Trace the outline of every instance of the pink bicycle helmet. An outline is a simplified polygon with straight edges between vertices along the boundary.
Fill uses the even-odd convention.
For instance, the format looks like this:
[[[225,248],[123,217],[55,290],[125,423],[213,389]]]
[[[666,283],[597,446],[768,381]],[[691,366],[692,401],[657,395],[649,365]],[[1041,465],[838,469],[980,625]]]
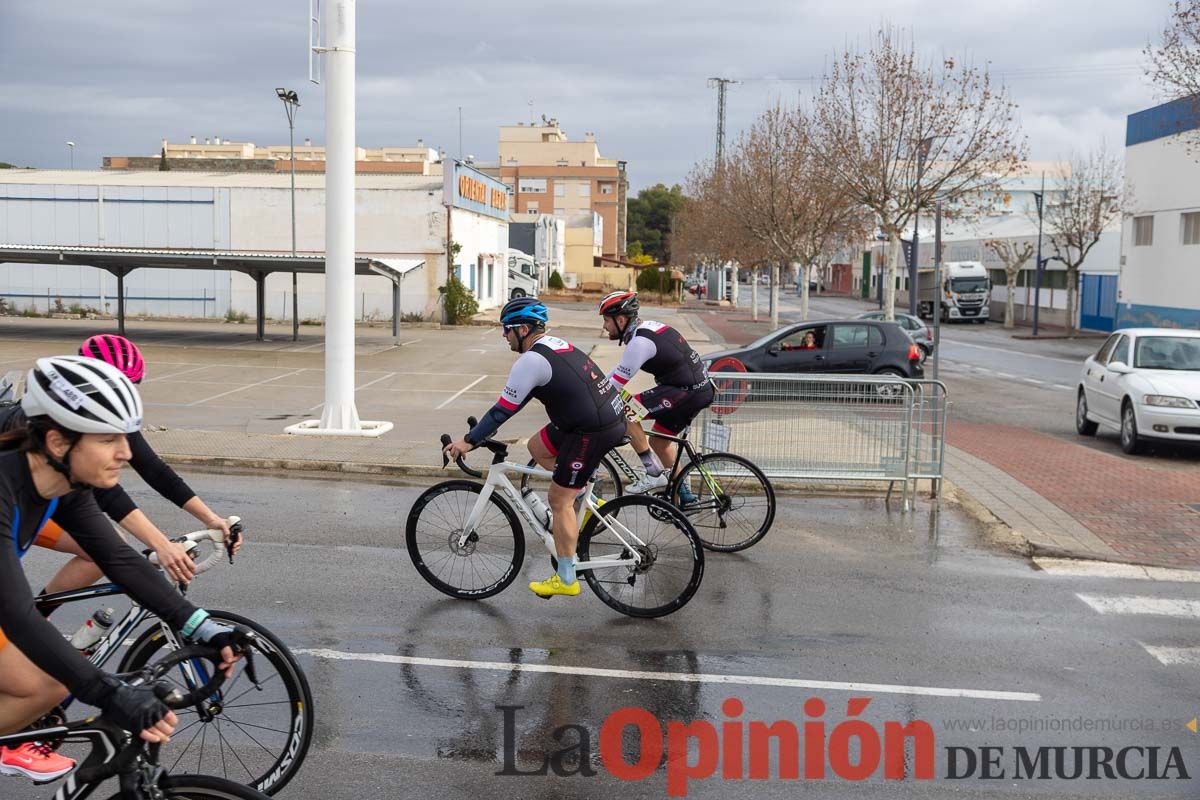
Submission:
[[[129,340],[121,336],[109,334],[104,334],[89,337],[80,348],[79,355],[100,360],[118,369],[133,383],[140,383],[145,373],[145,362],[138,348]]]

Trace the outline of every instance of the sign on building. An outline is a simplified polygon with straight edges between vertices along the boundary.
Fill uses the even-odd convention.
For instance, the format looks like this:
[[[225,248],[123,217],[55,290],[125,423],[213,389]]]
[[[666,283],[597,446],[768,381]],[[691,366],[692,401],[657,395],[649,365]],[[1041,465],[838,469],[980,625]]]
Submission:
[[[460,162],[454,161],[451,167],[448,163],[444,169],[444,202],[453,207],[471,211],[506,221],[509,215],[509,196],[510,188],[502,182]]]

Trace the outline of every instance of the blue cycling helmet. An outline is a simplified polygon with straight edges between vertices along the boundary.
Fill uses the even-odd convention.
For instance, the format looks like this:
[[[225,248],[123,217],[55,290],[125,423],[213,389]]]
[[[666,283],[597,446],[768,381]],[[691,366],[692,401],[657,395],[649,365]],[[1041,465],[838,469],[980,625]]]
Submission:
[[[501,325],[527,324],[536,327],[544,327],[548,320],[549,315],[547,307],[537,298],[527,297],[520,297],[511,300],[505,304],[500,315],[500,321]]]

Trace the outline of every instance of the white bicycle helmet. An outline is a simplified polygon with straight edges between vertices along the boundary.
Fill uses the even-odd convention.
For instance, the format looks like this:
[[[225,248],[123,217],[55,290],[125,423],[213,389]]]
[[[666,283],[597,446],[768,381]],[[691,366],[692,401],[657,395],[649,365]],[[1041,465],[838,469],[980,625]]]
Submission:
[[[35,367],[27,374],[25,394],[21,397],[21,406],[27,418],[46,415],[63,429],[82,434],[130,434],[140,430],[143,416],[143,405],[137,389],[119,369],[100,360],[79,356],[58,356],[38,359]]]

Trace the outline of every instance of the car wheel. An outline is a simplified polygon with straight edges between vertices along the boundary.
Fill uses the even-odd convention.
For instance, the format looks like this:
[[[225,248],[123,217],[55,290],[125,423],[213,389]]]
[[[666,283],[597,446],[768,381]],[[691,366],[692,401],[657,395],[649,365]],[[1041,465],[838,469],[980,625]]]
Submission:
[[[922,354],[921,357],[921,363],[924,364],[931,354],[931,348],[925,345],[919,345]]]
[[[1087,412],[1087,403],[1084,391],[1081,389],[1078,393],[1076,416],[1076,429],[1078,434],[1084,436],[1094,436],[1098,429],[1098,424],[1088,419]]]
[[[526,292],[520,288],[514,288],[510,294],[510,299],[525,297],[527,296]]]
[[[895,384],[875,384],[877,396],[891,399],[901,397],[904,392],[903,387]],[[876,376],[885,377],[894,377],[904,379],[908,377],[899,370],[891,367],[881,369],[874,373]]]
[[[1142,451],[1142,443],[1138,434],[1136,415],[1132,402],[1126,400],[1122,412],[1122,420],[1120,432],[1121,447],[1126,454],[1135,455]]]

